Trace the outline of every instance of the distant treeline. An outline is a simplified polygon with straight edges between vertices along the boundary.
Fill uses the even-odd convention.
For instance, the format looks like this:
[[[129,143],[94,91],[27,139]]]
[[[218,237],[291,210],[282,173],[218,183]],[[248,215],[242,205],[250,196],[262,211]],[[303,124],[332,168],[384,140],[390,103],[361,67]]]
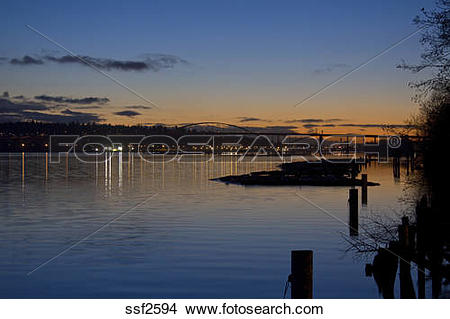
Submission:
[[[89,135],[93,134],[104,135],[129,134],[142,135],[148,135],[158,133],[172,133],[176,135],[186,133],[186,129],[181,129],[177,127],[168,127],[161,125],[148,126],[136,125],[131,126],[121,125],[102,124],[90,123],[47,123],[32,121],[28,122],[0,123],[0,136],[5,137],[24,137],[58,135],[70,134],[73,135]]]
[[[49,151],[49,137],[53,135],[74,135],[78,136],[95,135],[108,136],[121,135],[128,136],[137,135],[141,136],[162,135],[167,135],[172,137],[176,140],[182,136],[190,134],[195,134],[206,135],[218,133],[211,128],[207,128],[203,127],[202,129],[190,128],[170,127],[162,125],[147,126],[139,125],[128,126],[124,125],[99,124],[93,123],[47,123],[32,121],[28,122],[0,123],[0,152],[44,152]],[[252,142],[251,138],[244,137],[242,141],[242,145],[248,145]],[[128,150],[126,137],[124,137],[123,143],[124,149]]]
[[[100,124],[92,123],[47,123],[31,121],[28,122],[0,123],[0,152],[44,152],[49,150],[49,136],[54,135],[76,135],[80,136],[89,135],[144,135],[144,136],[161,134],[173,136],[175,138],[186,134],[187,130],[176,127],[168,127],[161,125],[148,126],[138,125],[129,126],[123,125]],[[189,130],[189,132],[195,132],[195,130]]]

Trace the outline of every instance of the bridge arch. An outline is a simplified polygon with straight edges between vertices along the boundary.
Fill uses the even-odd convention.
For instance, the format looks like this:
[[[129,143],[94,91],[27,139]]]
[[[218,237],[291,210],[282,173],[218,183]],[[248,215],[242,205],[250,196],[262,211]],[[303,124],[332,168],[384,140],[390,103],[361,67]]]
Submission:
[[[195,126],[207,124],[222,125],[224,125],[242,130],[248,133],[253,133],[252,131],[244,127],[223,122],[209,121],[204,122],[192,123],[181,126],[179,126],[180,129],[184,129]]]

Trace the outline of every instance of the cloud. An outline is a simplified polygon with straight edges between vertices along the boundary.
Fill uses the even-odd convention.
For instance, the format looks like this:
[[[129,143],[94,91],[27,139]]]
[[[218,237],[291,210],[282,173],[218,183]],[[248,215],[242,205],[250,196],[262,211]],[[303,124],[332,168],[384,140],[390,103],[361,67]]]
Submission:
[[[152,107],[148,106],[136,105],[132,105],[130,106],[125,106],[125,108],[130,109],[143,109],[147,110],[148,109],[152,109]]]
[[[59,56],[47,55],[42,58],[45,60],[61,64],[71,64],[91,65],[97,68],[107,70],[134,71],[152,71],[156,72],[162,69],[168,69],[173,67],[178,64],[188,64],[188,62],[174,55],[158,54],[145,54],[143,60],[119,60],[108,58],[99,58],[88,56],[75,56],[69,55]]]
[[[10,64],[17,65],[39,65],[44,64],[44,61],[42,59],[38,58],[34,58],[30,56],[26,55],[24,57],[20,58],[14,58],[10,60]]]
[[[324,122],[324,120],[322,119],[314,119],[310,118],[312,119],[305,119],[289,120],[285,121],[285,123],[317,123]]]
[[[141,113],[134,111],[128,110],[124,110],[126,111],[121,111],[113,113],[114,114],[119,116],[134,117],[139,115],[143,115]]]
[[[69,123],[73,122],[84,123],[99,122],[104,120],[97,115],[90,113],[72,112],[74,113],[67,112],[64,114],[52,114],[37,112],[29,112],[27,111],[22,114],[24,120],[31,120],[47,122],[60,123]]]
[[[43,112],[51,110],[53,106],[46,105],[42,103],[25,101],[26,102],[13,102],[7,99],[0,98],[0,122],[17,121],[23,121],[32,120],[48,122],[62,123],[77,122],[81,123],[92,122],[98,122],[103,120],[99,115],[92,113],[74,112],[68,109],[61,112],[61,114],[45,113]]]
[[[0,113],[18,113],[27,110],[31,110],[44,111],[49,110],[49,107],[43,104],[34,102],[16,103],[12,102],[9,100],[4,98],[0,98]]]
[[[257,122],[266,121],[264,120],[259,118],[251,117],[238,117],[238,119],[239,119],[241,123],[250,122]]]
[[[338,126],[345,127],[350,127],[369,128],[408,128],[412,127],[411,125],[403,124],[367,124],[349,123],[345,123],[347,124],[342,124]]]
[[[145,54],[141,55],[141,59],[131,60],[121,60],[109,58],[101,58],[84,55],[75,56],[69,55],[58,56],[53,54],[47,54],[34,57],[26,55],[21,58],[14,58],[10,59],[9,63],[15,65],[41,65],[50,62],[61,64],[78,64],[88,66],[93,66],[99,69],[106,70],[135,71],[150,71],[157,72],[163,69],[169,69],[174,67],[179,64],[189,64],[189,62],[175,55],[163,54]]]
[[[290,124],[297,123],[330,123],[343,121],[343,119],[336,118],[328,119],[309,118],[305,118],[307,119],[301,119],[287,120],[284,122]]]
[[[329,64],[324,66],[320,68],[315,69],[314,72],[315,74],[319,74],[330,73],[336,70],[341,69],[346,69],[351,68],[351,65],[350,65],[343,63],[337,63],[333,64]]]
[[[294,126],[266,126],[263,128],[268,129],[285,129],[289,130],[291,129],[295,129],[298,127]]]
[[[75,104],[94,104],[92,103],[105,104],[111,101],[107,98],[93,97],[75,98],[71,98],[62,96],[56,96],[41,95],[33,97],[35,98],[35,99],[48,102],[64,103]]]
[[[331,124],[320,124],[322,125],[314,124],[307,124],[303,125],[303,127],[308,129],[320,127],[335,127],[339,125]]]
[[[247,129],[251,131],[262,133],[293,133],[298,128],[295,126],[265,126],[261,127],[244,127]]]
[[[70,117],[75,118],[80,122],[96,122],[100,120],[99,116],[97,114],[91,113],[87,113],[83,112],[73,111],[69,109],[65,109],[67,110],[61,111],[61,113],[69,116]]]
[[[336,118],[333,118],[324,120],[326,122],[339,122],[344,121],[344,119]]]
[[[93,109],[100,109],[103,107],[96,105],[88,105],[86,106],[72,106],[72,108],[74,108],[78,110]]]
[[[304,124],[303,127],[307,129],[317,128],[322,127],[345,127],[364,128],[410,128],[411,126],[412,125],[400,124],[369,124],[349,123],[346,123],[342,124]]]
[[[313,124],[307,124],[303,125],[303,127],[308,129],[312,128],[321,127],[321,125]]]
[[[238,119],[240,123],[253,122],[272,122],[271,120],[263,119],[262,118],[250,117],[243,116],[241,117],[236,117],[236,119]]]

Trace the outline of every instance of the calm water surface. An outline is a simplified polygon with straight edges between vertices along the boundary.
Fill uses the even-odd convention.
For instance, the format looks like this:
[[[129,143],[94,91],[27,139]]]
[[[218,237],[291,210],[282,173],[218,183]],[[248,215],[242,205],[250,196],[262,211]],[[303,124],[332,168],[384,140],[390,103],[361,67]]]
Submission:
[[[111,165],[82,163],[72,156],[62,157],[59,164],[48,164],[46,154],[1,154],[0,160],[0,297],[14,297],[155,298],[159,297],[182,298],[281,298],[290,267],[290,250],[311,248],[314,252],[314,297],[319,298],[379,298],[374,279],[365,277],[364,265],[372,260],[347,252],[348,244],[343,238],[349,234],[349,228],[341,221],[348,222],[348,187],[245,187],[214,182],[210,178],[273,168],[280,163],[268,157],[256,163],[237,163],[233,157],[225,157],[213,163],[149,163],[135,156],[131,161],[125,153],[121,161],[117,154],[111,161]],[[369,188],[368,207],[361,207],[360,220],[372,215],[397,217],[408,207],[402,202],[404,177],[394,180],[391,166],[379,164],[367,168],[369,180],[379,182],[382,186]],[[334,214],[334,219],[322,210]],[[310,201],[298,197],[296,192]]]

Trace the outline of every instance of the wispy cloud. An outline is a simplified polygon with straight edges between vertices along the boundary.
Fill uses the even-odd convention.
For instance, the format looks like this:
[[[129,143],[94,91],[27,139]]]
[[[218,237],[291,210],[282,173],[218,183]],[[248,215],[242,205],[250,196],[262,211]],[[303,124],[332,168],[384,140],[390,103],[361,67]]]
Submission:
[[[288,124],[301,123],[332,123],[337,122],[344,121],[343,119],[335,118],[328,119],[310,118],[307,118],[303,119],[297,119],[291,120],[287,120],[284,122]]]
[[[113,114],[120,116],[131,117],[133,117],[137,116],[142,115],[141,113],[134,111],[130,110],[126,110],[124,111],[114,112]]]
[[[104,120],[96,114],[88,113],[75,112],[73,113],[67,112],[64,114],[52,114],[37,112],[29,112],[27,111],[22,113],[23,119],[47,122],[62,123],[73,123],[71,122],[86,123],[99,122]]]
[[[59,103],[78,104],[92,104],[96,103],[97,104],[105,104],[109,102],[111,100],[107,99],[109,98],[93,97],[73,98],[61,96],[56,96],[41,95],[33,97],[37,100],[41,100],[42,101]]]
[[[8,99],[0,98],[0,121],[4,122],[11,121],[22,121],[33,120],[47,122],[56,122],[60,123],[77,122],[83,123],[90,122],[98,122],[104,120],[97,114],[71,111],[70,109],[66,109],[59,114],[51,113],[45,113],[52,110],[53,106],[47,105],[43,103],[26,101],[14,102]]]
[[[26,110],[33,110],[44,111],[49,110],[49,107],[41,103],[32,102],[16,103],[4,98],[0,98],[0,113],[11,113],[20,112]]]
[[[352,66],[344,63],[336,63],[334,64],[328,64],[322,67],[315,69],[314,72],[315,74],[319,74],[330,73],[336,70],[340,70],[352,68],[350,67]]]
[[[149,106],[135,105],[131,105],[129,106],[125,106],[125,108],[130,109],[141,109],[146,110],[151,109],[153,108]]]
[[[28,55],[26,55],[21,58],[14,58],[10,60],[10,64],[17,65],[40,65],[44,64],[44,61],[42,59],[38,58],[34,58]]]
[[[20,121],[33,120],[49,122],[97,122],[105,120],[96,112],[83,112],[83,110],[97,110],[104,109],[111,100],[106,97],[71,97],[59,95],[52,96],[43,94],[32,97],[28,97],[21,95],[10,97],[9,92],[5,91],[0,97],[0,108],[1,122],[10,121]],[[143,114],[135,110],[149,110],[153,107],[142,105],[124,105],[122,110],[111,114],[124,117],[135,117]]]
[[[244,127],[247,129],[255,132],[262,133],[292,133],[296,131],[297,127],[295,126],[278,126],[272,125],[274,126],[251,127]]]
[[[240,121],[239,122],[243,123],[250,122],[266,122],[269,120],[266,120],[254,117],[238,117],[236,118]]]
[[[87,113],[83,112],[73,111],[69,109],[65,109],[67,110],[61,111],[61,113],[70,116],[68,117],[76,118],[80,122],[95,122],[99,120],[99,116],[95,114],[91,113]]]
[[[78,56],[66,55],[61,56],[49,55],[34,57],[27,55],[20,58],[12,58],[9,62],[14,65],[41,65],[47,62],[53,62],[59,64],[71,64],[90,65],[103,70],[137,71],[151,71],[156,72],[165,69],[169,69],[178,64],[189,64],[186,60],[174,55],[162,54],[145,54],[141,60],[121,60],[109,58],[101,58],[83,55]]]
[[[345,127],[351,127],[370,128],[388,128],[386,127],[395,128],[407,128],[411,127],[411,125],[403,124],[367,124],[349,123],[345,123],[347,124],[342,124],[338,126]]]
[[[102,109],[102,107],[97,105],[88,105],[84,106],[72,106],[73,109],[81,110],[94,109]]]
[[[304,125],[303,126],[303,127],[308,129],[320,127],[336,127],[336,125],[334,124],[320,124],[322,125],[314,124],[306,124]]]
[[[341,124],[304,124],[303,127],[309,129],[315,128],[334,127],[345,127],[364,128],[410,128],[411,126],[412,125],[402,124],[378,124],[350,123],[345,123]]]

